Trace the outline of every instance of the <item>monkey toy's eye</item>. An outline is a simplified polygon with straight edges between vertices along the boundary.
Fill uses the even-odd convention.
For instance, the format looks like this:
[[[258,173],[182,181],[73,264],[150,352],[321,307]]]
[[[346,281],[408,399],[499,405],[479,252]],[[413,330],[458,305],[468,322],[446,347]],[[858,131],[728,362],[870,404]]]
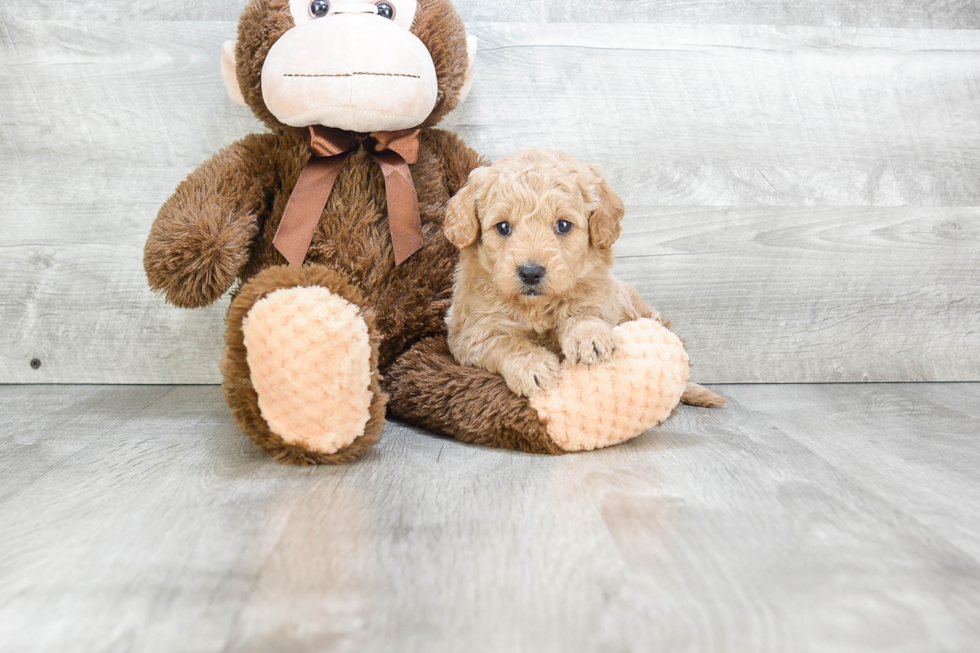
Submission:
[[[562,235],[566,235],[570,233],[573,228],[573,224],[566,220],[560,220],[557,224],[556,229],[558,234]]]
[[[496,230],[498,234],[505,237],[511,235],[512,231],[512,228],[510,224],[506,222],[502,222],[496,225]]]
[[[314,0],[310,6],[310,13],[315,18],[321,18],[327,15],[330,9],[330,3],[326,0]]]
[[[390,4],[386,2],[381,2],[376,5],[378,15],[384,18],[392,20],[394,19],[395,12],[394,7]]]

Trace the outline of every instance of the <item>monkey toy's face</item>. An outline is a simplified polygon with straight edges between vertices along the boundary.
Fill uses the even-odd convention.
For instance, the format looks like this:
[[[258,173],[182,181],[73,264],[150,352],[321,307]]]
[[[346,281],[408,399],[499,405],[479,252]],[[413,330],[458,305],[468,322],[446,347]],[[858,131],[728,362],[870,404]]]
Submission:
[[[453,108],[468,90],[476,39],[467,40],[462,24],[448,0],[253,0],[243,16],[238,48],[225,47],[225,80],[238,82],[229,93],[253,107],[260,116],[297,129],[317,125],[359,132],[392,131],[417,127]]]
[[[376,4],[365,1],[291,0],[290,12],[296,25],[279,39],[268,54],[262,72],[262,92],[267,106],[280,122],[295,127],[323,125],[356,131],[396,130],[414,127],[424,122],[435,106],[438,86],[433,60],[424,44],[410,31],[417,8],[416,0],[389,0]]]

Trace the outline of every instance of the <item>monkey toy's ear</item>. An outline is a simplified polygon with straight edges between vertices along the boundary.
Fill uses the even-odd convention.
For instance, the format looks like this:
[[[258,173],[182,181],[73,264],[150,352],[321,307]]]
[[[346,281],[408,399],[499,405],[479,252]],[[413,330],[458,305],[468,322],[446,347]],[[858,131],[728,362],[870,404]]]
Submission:
[[[480,227],[477,203],[479,193],[488,175],[489,167],[480,167],[472,171],[466,184],[448,203],[443,229],[447,239],[460,250],[468,248],[476,242],[480,234]]]
[[[464,82],[459,94],[457,107],[463,104],[471,91],[475,75],[475,69],[476,57],[478,46],[478,38],[471,34],[467,34],[467,47],[469,63]]]
[[[222,50],[222,75],[227,92],[229,97],[234,104],[243,107],[247,105],[240,87],[237,75],[236,54],[235,55],[236,43],[232,41],[228,41],[224,43]]]

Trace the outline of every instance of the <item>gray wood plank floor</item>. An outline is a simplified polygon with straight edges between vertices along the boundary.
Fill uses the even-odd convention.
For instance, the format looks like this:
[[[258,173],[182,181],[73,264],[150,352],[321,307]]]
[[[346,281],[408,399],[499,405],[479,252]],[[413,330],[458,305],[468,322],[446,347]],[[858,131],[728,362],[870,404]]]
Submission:
[[[393,424],[366,460],[344,468],[299,469],[280,467],[252,448],[236,431],[215,387],[0,386],[0,648],[6,653],[37,651],[360,651],[558,651],[716,651],[749,652],[978,651],[980,633],[980,384],[837,386],[725,386],[718,389],[733,400],[724,411],[683,408],[673,420],[628,444],[602,452],[556,458],[538,457],[466,446]]]

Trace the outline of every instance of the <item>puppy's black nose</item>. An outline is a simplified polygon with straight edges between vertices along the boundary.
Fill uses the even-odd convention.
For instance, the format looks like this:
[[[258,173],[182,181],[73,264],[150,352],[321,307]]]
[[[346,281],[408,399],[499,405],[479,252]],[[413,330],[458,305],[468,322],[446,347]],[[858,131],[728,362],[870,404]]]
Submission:
[[[529,286],[534,286],[539,284],[545,276],[546,272],[546,268],[540,265],[523,265],[518,268],[518,276],[523,283]]]

